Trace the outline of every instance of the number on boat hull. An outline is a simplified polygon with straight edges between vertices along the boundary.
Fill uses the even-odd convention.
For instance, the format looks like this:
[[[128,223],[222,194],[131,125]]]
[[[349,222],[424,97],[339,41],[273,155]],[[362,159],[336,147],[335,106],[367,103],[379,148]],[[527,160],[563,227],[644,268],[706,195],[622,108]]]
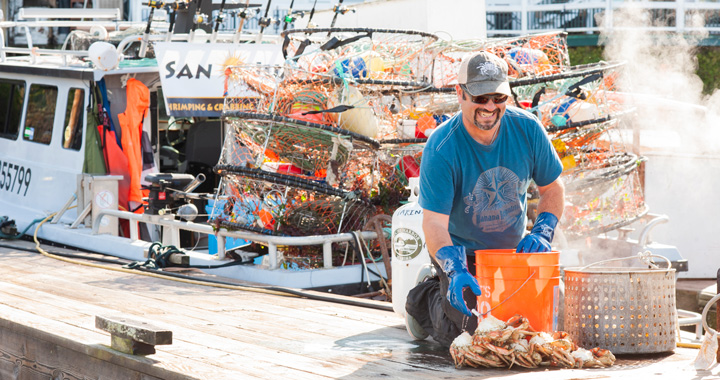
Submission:
[[[0,161],[0,191],[26,195],[31,182],[32,174],[31,169],[23,166],[4,161]]]

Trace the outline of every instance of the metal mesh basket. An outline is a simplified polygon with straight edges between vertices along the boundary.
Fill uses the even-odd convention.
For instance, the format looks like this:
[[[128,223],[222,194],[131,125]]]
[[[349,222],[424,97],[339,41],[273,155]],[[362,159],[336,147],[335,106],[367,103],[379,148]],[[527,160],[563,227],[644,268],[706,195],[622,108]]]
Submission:
[[[607,349],[616,354],[655,353],[673,351],[676,345],[676,324],[677,318],[675,292],[675,272],[667,258],[655,255],[644,255],[639,258],[644,260],[650,268],[601,267],[595,268],[597,264],[638,258],[632,257],[602,261],[580,268],[568,268],[564,270],[565,292],[565,329],[580,347],[599,347]],[[667,268],[661,269],[650,261],[649,257],[658,257],[667,261]]]

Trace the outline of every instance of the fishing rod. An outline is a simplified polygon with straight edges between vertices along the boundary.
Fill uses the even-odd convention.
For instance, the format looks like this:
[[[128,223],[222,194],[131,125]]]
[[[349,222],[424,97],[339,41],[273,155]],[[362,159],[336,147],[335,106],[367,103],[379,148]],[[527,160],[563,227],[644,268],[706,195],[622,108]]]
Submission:
[[[303,53],[305,49],[311,42],[309,38],[304,39],[301,43],[296,51],[296,57]],[[285,35],[282,48],[283,57],[287,59],[287,48],[290,42],[290,37],[287,35]],[[317,3],[317,0],[315,0],[312,8],[310,12],[308,20],[307,29],[311,28],[311,21],[314,15]],[[310,35],[306,32],[306,36]]]
[[[339,0],[338,4],[336,4],[333,8],[334,15],[330,25],[330,28],[333,28],[335,24],[339,13],[339,9],[340,9],[344,0]],[[330,30],[327,35],[329,37],[331,34]]]
[[[168,9],[169,15],[169,24],[168,31],[166,35],[166,42],[168,42],[171,40],[174,28],[176,16],[176,11],[172,9]]]
[[[211,36],[210,42],[215,42],[217,37],[218,31],[220,26],[224,20],[225,16],[224,12],[224,8],[226,3],[226,0],[222,0],[218,13],[216,17],[214,29]]]
[[[333,7],[334,15],[330,25],[331,30],[334,27],[337,20],[338,14],[343,14],[343,15],[349,11],[355,12],[355,9],[342,6],[344,0],[339,0],[338,4]],[[333,31],[329,31],[327,36],[329,37]]]
[[[153,0],[148,1],[148,6],[150,7],[150,11],[147,24],[141,40],[141,45],[138,54],[139,58],[144,58],[147,52],[149,41],[149,37],[153,18],[155,9],[164,5],[164,3]]]
[[[200,24],[205,22],[206,15],[201,13],[203,0],[198,0],[195,15],[193,18],[193,24],[189,34],[188,42],[193,42],[195,32],[199,25]]]
[[[311,26],[311,21],[314,15],[316,7],[317,1],[318,0],[315,0],[312,8],[309,15],[308,22],[306,28],[310,28]]]
[[[167,34],[165,39],[167,42],[171,41],[174,30],[175,25],[177,16],[177,12],[181,10],[188,10],[188,1],[177,1],[172,3],[165,3],[164,8],[168,11],[169,15],[169,25]]]
[[[239,25],[236,31],[235,35],[233,39],[235,43],[239,42],[239,39],[245,20],[248,16],[248,14],[249,0],[246,0],[244,9],[237,15],[240,19]]]
[[[288,12],[284,19],[283,30],[284,32],[287,28],[287,25],[294,22],[296,18],[292,16],[294,3],[295,0],[291,0],[291,1]]]
[[[261,28],[256,39],[256,43],[260,43],[262,39],[263,33],[265,28],[270,25],[272,20],[268,17],[269,10],[272,2],[272,0],[268,0],[268,2],[265,11],[264,16],[259,19],[258,24]]]

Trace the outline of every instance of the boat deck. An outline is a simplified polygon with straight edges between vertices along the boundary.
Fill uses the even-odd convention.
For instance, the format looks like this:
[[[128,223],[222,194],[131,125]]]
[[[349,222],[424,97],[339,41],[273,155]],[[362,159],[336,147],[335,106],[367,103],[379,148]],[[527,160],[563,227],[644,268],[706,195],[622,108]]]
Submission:
[[[535,379],[540,371],[545,379],[638,378],[720,378],[717,366],[708,371],[696,371],[692,364],[698,349],[679,348],[672,354],[619,357],[615,366],[608,369],[563,370],[547,369],[455,369],[447,351],[431,340],[417,342],[410,339],[400,317],[389,311],[309,299],[263,291],[246,291],[206,286],[76,264],[11,247],[29,248],[34,245],[24,241],[0,241],[0,379],[244,379],[315,379],[362,378],[423,379],[488,378]],[[95,316],[118,316],[146,321],[172,331],[172,344],[155,346],[157,353],[146,356],[126,355],[110,348],[110,334],[95,327]]]

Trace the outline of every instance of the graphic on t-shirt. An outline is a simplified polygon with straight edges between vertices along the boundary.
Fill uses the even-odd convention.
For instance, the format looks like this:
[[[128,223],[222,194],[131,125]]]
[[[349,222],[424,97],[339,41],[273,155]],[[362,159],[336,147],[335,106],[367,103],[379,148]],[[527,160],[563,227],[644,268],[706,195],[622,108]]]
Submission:
[[[464,211],[469,214],[472,208],[472,223],[486,233],[504,231],[514,223],[521,212],[518,190],[519,179],[515,173],[505,167],[497,167],[484,172],[480,175],[472,192],[463,198],[467,206]]]

